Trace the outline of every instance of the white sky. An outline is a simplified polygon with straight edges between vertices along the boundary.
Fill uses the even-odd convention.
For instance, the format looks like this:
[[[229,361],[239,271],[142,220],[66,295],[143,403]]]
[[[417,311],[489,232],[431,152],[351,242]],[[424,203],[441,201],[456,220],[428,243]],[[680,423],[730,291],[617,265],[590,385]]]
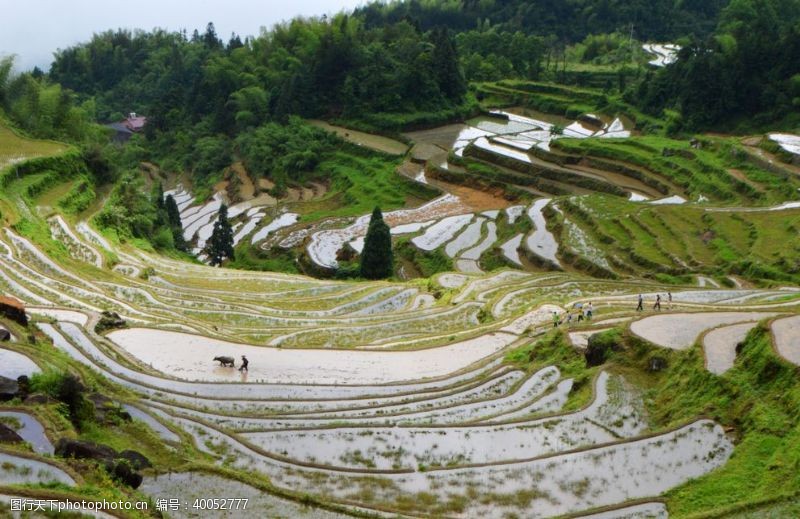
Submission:
[[[226,42],[233,31],[242,36],[257,35],[262,27],[270,27],[276,23],[299,15],[304,16],[330,14],[364,4],[365,0],[93,0],[0,0],[0,55],[16,54],[17,69],[26,70],[36,65],[45,70],[49,69],[53,52],[90,39],[92,34],[110,29],[124,28],[149,30],[157,27],[172,30],[187,29],[190,34],[196,28],[202,32],[209,21],[214,23],[218,35]]]

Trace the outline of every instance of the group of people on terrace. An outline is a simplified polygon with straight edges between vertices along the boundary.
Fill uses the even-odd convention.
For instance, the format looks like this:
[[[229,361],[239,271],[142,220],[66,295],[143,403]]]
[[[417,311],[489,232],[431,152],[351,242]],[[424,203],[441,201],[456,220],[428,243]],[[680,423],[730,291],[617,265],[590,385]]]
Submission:
[[[574,321],[579,322],[584,320],[589,321],[592,319],[594,310],[592,302],[585,303],[575,303],[572,308],[566,312],[566,316],[563,321],[563,322],[570,326]],[[562,319],[560,314],[556,310],[553,313],[553,322],[555,328],[562,324]]]
[[[656,294],[656,299],[653,306],[653,310],[661,311],[662,299],[661,294]],[[638,296],[638,303],[636,311],[644,311],[644,299],[641,293]],[[672,296],[671,292],[667,292],[668,309],[672,309]]]
[[[574,303],[573,308],[566,311],[566,315],[562,320],[562,314],[555,310],[552,315],[553,327],[556,328],[563,324],[571,326],[573,322],[589,321],[592,319],[594,310],[592,302],[586,303]],[[653,306],[653,311],[661,311],[663,298],[661,294],[657,294]],[[644,297],[639,293],[636,311],[644,311]],[[672,309],[673,297],[671,292],[667,292],[666,297],[668,309]]]

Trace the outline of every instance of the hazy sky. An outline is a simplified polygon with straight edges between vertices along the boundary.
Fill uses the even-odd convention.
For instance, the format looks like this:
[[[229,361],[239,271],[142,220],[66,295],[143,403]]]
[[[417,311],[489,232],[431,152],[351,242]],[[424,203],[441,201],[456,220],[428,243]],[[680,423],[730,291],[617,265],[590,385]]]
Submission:
[[[17,69],[29,69],[36,65],[44,69],[49,68],[53,51],[90,39],[93,33],[122,27],[148,29],[157,27],[175,30],[186,28],[190,32],[196,28],[202,31],[210,20],[214,23],[218,34],[226,42],[232,31],[244,36],[258,34],[262,26],[267,27],[298,15],[306,16],[328,14],[362,5],[365,0],[115,0],[0,0],[0,55],[17,54]]]

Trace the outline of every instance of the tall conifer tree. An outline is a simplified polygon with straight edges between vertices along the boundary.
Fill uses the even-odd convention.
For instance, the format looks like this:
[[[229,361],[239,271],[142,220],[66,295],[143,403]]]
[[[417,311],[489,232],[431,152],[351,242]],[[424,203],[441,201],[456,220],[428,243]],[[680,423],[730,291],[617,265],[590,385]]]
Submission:
[[[380,208],[376,207],[373,211],[366,236],[363,250],[361,256],[361,274],[364,278],[371,279],[382,279],[390,276],[393,269],[393,256],[390,229],[388,225],[384,222]]]
[[[233,244],[233,231],[228,220],[228,210],[226,205],[222,204],[219,211],[217,220],[214,225],[212,234],[206,246],[206,252],[208,255],[211,266],[220,266],[225,259],[235,259]]]

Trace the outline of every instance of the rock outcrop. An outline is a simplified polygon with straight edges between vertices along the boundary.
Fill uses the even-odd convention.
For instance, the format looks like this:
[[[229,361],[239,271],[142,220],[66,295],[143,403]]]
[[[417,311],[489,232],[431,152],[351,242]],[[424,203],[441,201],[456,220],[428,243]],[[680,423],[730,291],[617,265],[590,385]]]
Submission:
[[[24,441],[22,437],[17,434],[17,432],[12,429],[4,424],[0,423],[0,443],[21,443]]]
[[[27,316],[25,312],[24,304],[20,301],[12,297],[4,296],[0,296],[0,314],[24,326],[27,326],[28,322]]]
[[[62,438],[55,445],[55,454],[61,457],[92,460],[102,465],[108,473],[123,483],[133,488],[138,488],[141,484],[144,477],[136,471],[152,466],[147,457],[136,451],[126,450],[119,453],[109,446],[92,442]]]
[[[95,333],[100,334],[110,330],[118,329],[127,327],[126,321],[120,317],[120,315],[115,312],[108,311],[104,311],[95,327]]]

